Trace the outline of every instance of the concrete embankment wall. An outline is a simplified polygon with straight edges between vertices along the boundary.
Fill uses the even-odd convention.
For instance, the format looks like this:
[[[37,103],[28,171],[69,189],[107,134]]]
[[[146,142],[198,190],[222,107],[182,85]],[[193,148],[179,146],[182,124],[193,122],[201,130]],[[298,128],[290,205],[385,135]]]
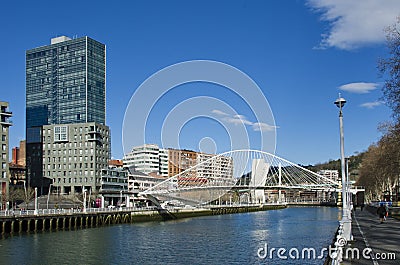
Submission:
[[[156,211],[121,211],[71,214],[45,215],[33,216],[35,215],[8,217],[4,217],[0,218],[0,235],[5,235],[22,233],[27,232],[35,232],[55,230],[69,230],[96,227],[107,225],[126,223],[146,222],[151,221],[159,221],[215,215],[263,211],[267,210],[282,209],[286,207],[285,205],[264,205],[260,206],[248,206],[226,207],[213,207],[206,209],[178,209],[167,211],[168,210]]]

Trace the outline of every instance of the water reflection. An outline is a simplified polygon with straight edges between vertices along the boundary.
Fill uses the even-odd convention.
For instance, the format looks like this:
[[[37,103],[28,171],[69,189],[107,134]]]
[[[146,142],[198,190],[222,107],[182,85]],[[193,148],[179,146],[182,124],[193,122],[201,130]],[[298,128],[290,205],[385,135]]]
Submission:
[[[337,225],[338,210],[335,208],[312,207],[308,208],[290,208],[282,210],[240,214],[202,217],[165,222],[152,222],[129,225],[129,224],[82,230],[54,232],[15,236],[0,241],[1,248],[0,257],[1,263],[8,264],[161,264],[285,264],[283,260],[260,260],[257,255],[257,249],[265,243],[272,247],[310,247],[321,248],[327,246],[331,241]],[[321,260],[313,261],[303,261],[298,264],[321,264]],[[294,260],[287,260],[286,264],[295,264]]]

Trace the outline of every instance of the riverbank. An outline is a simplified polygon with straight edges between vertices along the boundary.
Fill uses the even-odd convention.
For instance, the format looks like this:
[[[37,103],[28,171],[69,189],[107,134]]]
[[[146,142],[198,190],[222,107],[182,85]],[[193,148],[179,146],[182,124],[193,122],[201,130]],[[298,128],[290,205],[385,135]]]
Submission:
[[[125,208],[119,210],[91,212],[82,213],[82,212],[44,214],[40,215],[31,215],[5,216],[0,218],[0,234],[4,236],[12,234],[17,234],[27,232],[66,230],[90,228],[116,224],[127,223],[147,222],[154,221],[162,221],[203,216],[243,213],[249,212],[273,210],[282,209],[286,208],[286,205],[280,204],[266,204],[264,205],[230,206],[215,206],[207,208],[197,208],[187,209],[183,208],[157,209],[143,211],[138,209],[132,210]]]
[[[354,241],[345,248],[344,260],[343,264],[377,264],[384,265],[399,264],[400,256],[398,244],[400,240],[400,233],[398,229],[399,221],[389,216],[383,223],[380,223],[379,219],[376,213],[376,207],[367,206],[367,211],[356,211],[353,216],[352,230]],[[345,254],[352,249],[358,249],[360,254],[359,257]],[[366,249],[371,249],[367,253]]]
[[[164,222],[145,222],[129,224],[119,224],[90,229],[79,229],[68,231],[34,233],[9,236],[4,240],[0,240],[0,259],[2,264],[155,264],[173,265],[179,264],[299,264],[320,265],[322,261],[318,258],[294,259],[289,256],[289,248],[295,247],[299,249],[300,257],[303,248],[312,248],[318,250],[317,257],[321,252],[321,246],[326,246],[337,227],[337,209],[326,207],[289,207],[281,210],[267,211],[260,211],[252,213],[205,216],[193,218],[186,218]],[[265,258],[260,257],[258,250],[264,247],[268,244],[268,252],[272,249],[286,248],[287,259],[280,259],[276,250]]]
[[[352,230],[353,240],[346,245],[343,249],[343,261],[339,264],[352,265],[357,265],[366,264],[377,265],[375,264],[386,265],[399,264],[400,256],[398,248],[398,243],[400,239],[400,232],[397,230],[400,223],[397,218],[396,211],[393,211],[393,215],[389,217],[381,224],[376,213],[376,207],[372,206],[366,206],[364,211],[357,210],[352,213]],[[328,257],[325,264],[331,264],[331,259]],[[333,240],[336,241],[336,234]]]
[[[334,207],[337,207],[337,204],[332,202],[321,202],[317,201],[315,202],[290,202],[286,203],[288,207],[289,206],[304,206],[306,207],[315,206]]]

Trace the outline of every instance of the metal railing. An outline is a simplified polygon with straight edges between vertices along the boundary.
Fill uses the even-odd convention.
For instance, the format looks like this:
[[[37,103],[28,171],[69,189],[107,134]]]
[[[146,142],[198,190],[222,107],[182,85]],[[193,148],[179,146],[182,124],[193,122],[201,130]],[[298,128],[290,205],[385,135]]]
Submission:
[[[59,215],[63,215],[83,213],[96,213],[118,212],[122,211],[127,212],[139,212],[154,211],[158,208],[154,206],[150,206],[146,207],[126,207],[104,208],[87,208],[85,212],[81,209],[72,208],[70,209],[38,209],[36,215],[34,210],[10,210],[0,211],[0,217],[28,216]]]

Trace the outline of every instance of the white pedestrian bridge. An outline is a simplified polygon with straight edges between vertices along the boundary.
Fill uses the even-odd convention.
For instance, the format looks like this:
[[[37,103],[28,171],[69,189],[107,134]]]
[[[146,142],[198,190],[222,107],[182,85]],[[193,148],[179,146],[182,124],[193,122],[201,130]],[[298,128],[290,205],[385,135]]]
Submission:
[[[296,189],[318,191],[338,191],[338,183],[324,176],[318,174],[273,154],[256,150],[235,150],[213,156],[182,172],[142,192],[141,195],[155,198],[159,200],[176,200],[181,201],[187,204],[205,204],[216,200],[230,192],[247,190],[252,202],[265,202],[265,194],[264,190],[269,189],[281,190]]]

